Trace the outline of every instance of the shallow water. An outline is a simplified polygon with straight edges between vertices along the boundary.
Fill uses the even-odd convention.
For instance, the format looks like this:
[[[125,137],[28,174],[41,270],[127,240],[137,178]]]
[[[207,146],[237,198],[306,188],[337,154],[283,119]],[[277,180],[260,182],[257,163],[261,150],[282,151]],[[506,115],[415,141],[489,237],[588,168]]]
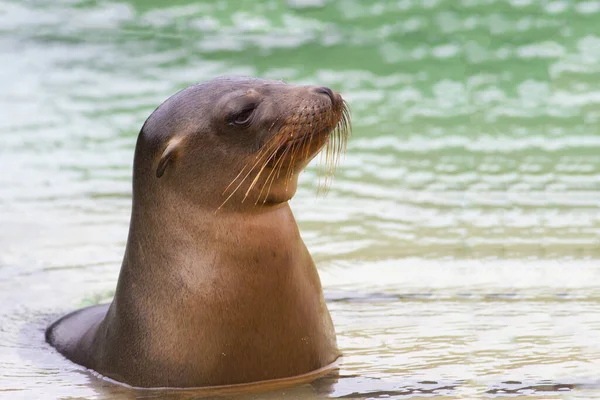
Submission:
[[[375,398],[474,398],[507,396],[529,398],[600,398],[600,33],[600,1],[464,0],[335,1],[311,0],[221,2],[178,0],[159,7],[159,1],[0,0],[0,313],[0,398],[181,398],[190,394],[133,391],[104,382],[58,355],[42,341],[45,324],[61,313],[112,298],[129,225],[131,164],[136,135],[148,114],[172,93],[192,83],[225,74],[243,74],[330,86],[344,95],[352,109],[354,132],[347,154],[326,197],[316,197],[319,182],[316,163],[305,172],[292,206],[305,240],[318,266],[344,358],[339,376],[285,391],[241,397],[250,399]]]

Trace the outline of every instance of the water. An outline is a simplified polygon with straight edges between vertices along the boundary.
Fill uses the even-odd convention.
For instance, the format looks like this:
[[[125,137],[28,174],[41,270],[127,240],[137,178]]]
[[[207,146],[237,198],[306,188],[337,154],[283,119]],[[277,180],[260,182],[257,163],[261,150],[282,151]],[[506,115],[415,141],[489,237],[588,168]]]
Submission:
[[[346,156],[327,197],[317,197],[317,165],[306,170],[292,205],[305,240],[319,268],[344,358],[340,376],[286,391],[242,397],[255,399],[370,398],[473,398],[511,396],[527,398],[600,398],[600,96],[600,1],[464,0],[333,1],[321,0],[255,1],[161,1],[0,0],[0,328],[0,398],[186,398],[192,394],[138,393],[104,382],[58,355],[43,342],[43,327],[58,314],[112,298],[129,223],[132,157],[136,134],[149,113],[172,93],[192,83],[225,74],[241,74],[330,86],[343,94],[351,106],[355,130]]]

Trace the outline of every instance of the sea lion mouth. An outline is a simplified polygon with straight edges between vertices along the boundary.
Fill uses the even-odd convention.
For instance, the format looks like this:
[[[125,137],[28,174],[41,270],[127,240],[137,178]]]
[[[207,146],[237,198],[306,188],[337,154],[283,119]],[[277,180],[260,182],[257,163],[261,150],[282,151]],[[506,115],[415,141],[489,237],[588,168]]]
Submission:
[[[325,186],[327,185],[327,177],[332,177],[341,155],[345,153],[347,141],[351,133],[351,122],[348,104],[336,93],[337,100],[327,107],[319,106],[307,107],[296,113],[277,127],[272,126],[270,138],[260,148],[223,192],[226,198],[221,207],[227,202],[246,180],[251,179],[250,184],[245,193],[242,202],[244,202],[254,187],[262,180],[261,189],[254,204],[266,204],[273,182],[283,176],[287,182],[291,181],[295,174],[323,149],[326,179]]]

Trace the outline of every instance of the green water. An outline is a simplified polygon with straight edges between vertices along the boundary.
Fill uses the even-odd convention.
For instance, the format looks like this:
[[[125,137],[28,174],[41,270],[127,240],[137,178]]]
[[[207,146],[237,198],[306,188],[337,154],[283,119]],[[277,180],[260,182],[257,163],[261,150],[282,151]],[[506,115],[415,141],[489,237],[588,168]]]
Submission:
[[[42,341],[44,325],[60,313],[112,298],[129,224],[131,166],[136,135],[148,114],[169,95],[192,83],[231,73],[330,86],[350,103],[354,129],[347,153],[327,197],[317,197],[318,164],[310,165],[291,204],[303,236],[319,268],[344,360],[340,380],[247,398],[394,398],[417,397],[476,398],[510,395],[531,398],[600,398],[600,45],[600,1],[466,0],[408,0],[168,1],[0,0],[0,387],[0,398],[182,398],[182,393],[140,394],[108,383],[60,357]]]

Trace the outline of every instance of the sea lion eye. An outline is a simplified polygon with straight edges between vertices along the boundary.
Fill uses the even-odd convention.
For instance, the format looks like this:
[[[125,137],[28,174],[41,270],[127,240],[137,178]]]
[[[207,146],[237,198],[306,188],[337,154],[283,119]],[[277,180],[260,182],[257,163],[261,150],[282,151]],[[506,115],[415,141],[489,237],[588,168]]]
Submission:
[[[244,125],[248,124],[253,114],[256,107],[255,105],[249,105],[241,110],[240,112],[236,113],[233,115],[231,120],[232,124],[237,125]]]

